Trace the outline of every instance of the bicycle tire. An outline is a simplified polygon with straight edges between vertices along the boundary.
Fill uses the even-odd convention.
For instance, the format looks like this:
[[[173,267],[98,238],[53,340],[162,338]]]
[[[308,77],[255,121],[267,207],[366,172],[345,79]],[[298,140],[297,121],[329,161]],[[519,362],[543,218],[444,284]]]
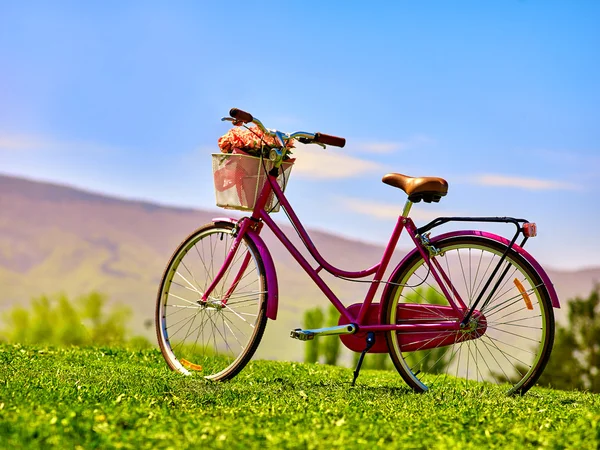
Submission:
[[[415,335],[402,338],[395,332],[386,333],[389,354],[395,367],[408,385],[417,392],[423,392],[436,385],[462,388],[475,386],[472,382],[483,382],[506,386],[506,394],[525,394],[536,382],[550,358],[554,337],[554,317],[549,293],[540,276],[527,260],[511,249],[490,286],[494,286],[499,277],[508,270],[487,306],[485,294],[477,309],[481,314],[468,330],[447,332],[448,341],[439,340],[441,334],[427,334]],[[482,237],[469,235],[449,237],[434,244],[441,253],[434,256],[446,272],[468,308],[474,302],[507,246],[499,242]],[[449,305],[438,284],[430,273],[420,253],[416,253],[396,270],[392,282],[397,284],[382,301],[382,319],[387,323],[408,323],[407,304],[427,302],[442,305]],[[444,309],[431,308],[431,317],[440,319]]]
[[[242,370],[253,356],[263,335],[267,321],[266,312],[268,290],[263,263],[255,244],[249,237],[245,236],[228,270],[209,297],[209,302],[203,303],[199,301],[203,293],[221,267],[233,240],[234,226],[228,222],[210,223],[196,230],[184,240],[174,252],[163,274],[156,302],[155,321],[158,343],[163,356],[171,369],[187,375],[195,373],[211,380],[222,381],[232,378]],[[225,306],[221,306],[221,300],[232,284],[247,255],[250,256],[247,266]]]

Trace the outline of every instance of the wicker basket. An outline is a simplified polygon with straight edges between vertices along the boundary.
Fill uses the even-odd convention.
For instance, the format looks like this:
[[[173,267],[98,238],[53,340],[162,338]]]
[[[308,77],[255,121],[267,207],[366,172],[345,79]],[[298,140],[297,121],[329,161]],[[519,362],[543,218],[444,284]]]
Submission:
[[[269,160],[248,155],[244,153],[235,152],[228,154],[219,153],[212,155],[216,200],[217,206],[229,209],[248,211],[253,210],[256,202],[267,179],[267,173],[273,168],[273,163]],[[294,162],[289,161],[283,163],[280,168],[280,173],[276,181],[284,191]],[[275,212],[279,211],[279,203],[272,193],[265,207],[266,211]]]

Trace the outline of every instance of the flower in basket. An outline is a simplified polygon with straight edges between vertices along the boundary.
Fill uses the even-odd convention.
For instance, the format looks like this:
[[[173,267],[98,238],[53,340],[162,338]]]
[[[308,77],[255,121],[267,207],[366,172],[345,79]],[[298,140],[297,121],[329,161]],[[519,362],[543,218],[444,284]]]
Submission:
[[[224,135],[219,138],[218,145],[222,153],[232,153],[235,148],[253,156],[260,156],[264,147],[268,148],[281,147],[274,137],[267,135],[259,128],[255,126],[246,128],[237,126],[231,129]],[[293,144],[289,141],[288,148],[292,148]],[[290,152],[289,152],[286,152],[286,160]]]
[[[268,156],[270,149],[280,147],[277,139],[264,133],[259,127],[245,127],[237,126],[218,139],[218,144],[223,155],[213,155],[213,164],[215,188],[217,193],[217,205],[233,209],[252,210],[259,195],[267,179],[266,175],[271,166],[267,170],[264,161],[255,157]],[[287,150],[284,156],[286,163],[281,173],[288,172],[295,159],[289,157],[291,151]],[[277,180],[281,187],[285,189],[285,179],[288,175],[282,175],[282,181]],[[274,197],[272,193],[267,205],[271,205]],[[291,141],[287,145],[288,149],[293,147]]]

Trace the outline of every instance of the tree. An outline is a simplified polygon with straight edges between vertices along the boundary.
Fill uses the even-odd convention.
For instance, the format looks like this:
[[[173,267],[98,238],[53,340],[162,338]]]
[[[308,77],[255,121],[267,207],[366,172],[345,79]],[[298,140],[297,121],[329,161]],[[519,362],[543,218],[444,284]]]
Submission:
[[[312,309],[306,310],[304,314],[304,329],[310,329],[321,328],[323,325],[324,316],[320,307],[316,307]],[[318,338],[306,341],[305,345],[305,362],[312,363],[318,362],[319,358],[319,343]]]
[[[340,352],[340,346],[341,342],[338,336],[325,337],[321,345],[321,353],[324,358],[325,364],[336,365]],[[328,316],[326,322],[325,321],[327,327],[337,326],[340,315],[337,309],[332,305],[330,305],[328,311]]]
[[[305,362],[315,363],[322,359],[325,364],[336,365],[340,354],[340,339],[336,336],[328,336],[324,337],[317,337],[306,342],[305,353]],[[320,328],[324,326],[328,327],[337,326],[340,314],[334,306],[330,305],[328,309],[327,318],[320,307],[315,307],[304,312],[304,329],[313,329]]]
[[[568,302],[568,327],[557,326],[554,346],[549,362],[539,380],[539,384],[561,389],[581,389],[593,392],[600,392],[600,285],[596,285],[588,297],[584,299],[578,297]]]
[[[126,325],[131,315],[129,308],[122,306],[113,306],[108,313],[105,309],[106,298],[99,293],[94,292],[77,298],[73,303],[64,295],[51,298],[43,295],[32,300],[30,310],[17,306],[3,315],[7,328],[0,333],[7,341],[34,344],[59,345],[121,345],[126,344],[133,345],[137,348],[149,347],[150,343],[144,338],[139,336],[129,339],[129,332]]]

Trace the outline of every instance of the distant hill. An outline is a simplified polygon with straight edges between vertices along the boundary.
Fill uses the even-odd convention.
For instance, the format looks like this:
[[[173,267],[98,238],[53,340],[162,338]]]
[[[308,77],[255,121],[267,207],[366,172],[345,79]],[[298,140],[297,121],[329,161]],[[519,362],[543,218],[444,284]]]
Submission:
[[[111,301],[128,305],[133,309],[135,331],[153,337],[153,329],[147,329],[143,324],[152,319],[157,288],[166,263],[178,243],[196,228],[215,217],[232,216],[232,212],[185,209],[132,200],[114,198],[70,187],[9,176],[0,174],[0,311],[14,305],[28,305],[31,298],[43,294],[64,293],[75,296],[97,290],[108,295]],[[287,338],[290,329],[300,326],[303,310],[316,305],[327,306],[326,299],[270,233],[263,233],[274,255],[280,281],[280,308],[278,321],[268,323],[265,345],[261,346],[259,356],[271,358],[300,359],[303,353],[303,343]],[[383,251],[382,247],[339,237],[332,234],[310,230],[311,239],[327,259],[345,269],[352,270],[371,266],[378,261]],[[563,301],[576,295],[588,295],[595,281],[600,281],[600,267],[571,273],[562,271],[548,270]],[[329,277],[335,291],[346,304],[363,300],[366,284],[348,283]],[[404,252],[399,251],[393,259],[398,262]],[[288,228],[288,236],[296,235]]]

